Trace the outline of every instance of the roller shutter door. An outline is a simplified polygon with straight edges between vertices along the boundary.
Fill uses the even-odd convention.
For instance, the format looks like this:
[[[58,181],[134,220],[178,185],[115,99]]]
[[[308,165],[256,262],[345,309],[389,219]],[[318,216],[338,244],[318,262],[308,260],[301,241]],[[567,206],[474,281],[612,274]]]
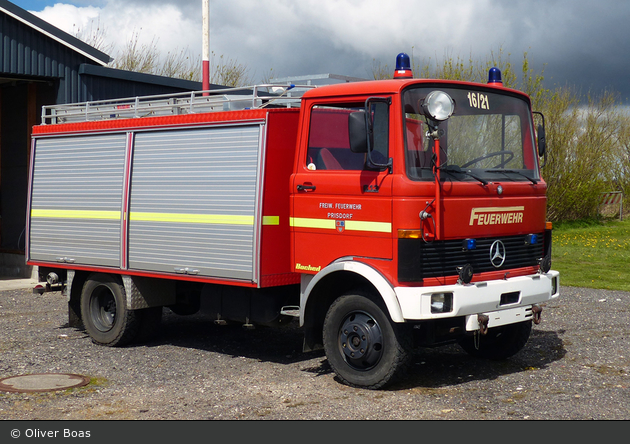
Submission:
[[[215,128],[204,128],[169,131],[140,132],[135,134],[130,201],[129,232],[129,269],[250,280],[254,280],[255,226],[259,172],[259,149],[261,141],[261,124]]]
[[[31,260],[37,260],[101,266],[120,266],[122,196],[127,134],[110,134],[109,135],[69,136],[37,139],[34,159],[34,179],[32,184],[29,251]]]

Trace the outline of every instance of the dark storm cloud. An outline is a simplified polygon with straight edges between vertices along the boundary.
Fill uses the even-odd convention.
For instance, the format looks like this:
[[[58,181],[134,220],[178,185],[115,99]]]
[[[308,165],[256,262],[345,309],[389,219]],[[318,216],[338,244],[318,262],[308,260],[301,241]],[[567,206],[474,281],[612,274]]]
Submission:
[[[547,86],[568,85],[578,88],[583,94],[600,92],[605,89],[617,91],[624,99],[630,97],[630,86],[627,81],[630,70],[630,50],[628,46],[630,39],[630,3],[614,1],[593,1],[589,0],[575,1],[547,1],[537,2],[521,2],[516,6],[504,6],[503,13],[504,17],[513,17],[510,21],[513,30],[510,44],[514,54],[518,50],[527,51],[540,66],[544,64],[545,77]]]
[[[382,10],[378,3],[363,2],[361,17],[374,16],[363,20],[365,26],[357,25],[354,15],[358,14],[351,2],[337,2],[339,13],[347,15],[343,27],[330,18],[309,10],[318,6],[315,2],[303,8],[293,8],[295,27],[281,21],[273,23],[274,7],[280,17],[286,15],[279,11],[291,7],[285,2],[269,2],[269,15],[261,17],[264,21],[258,23],[247,16],[247,9],[238,8],[252,2],[231,2],[233,8],[216,8],[217,14],[236,26],[239,20],[248,24],[243,33],[263,40],[267,49],[254,56],[257,65],[267,63],[276,71],[291,75],[327,72],[363,77],[370,76],[373,58],[392,66],[396,53],[413,51],[416,58],[441,57],[448,53],[466,58],[470,55],[483,60],[501,48],[517,66],[526,52],[535,72],[544,71],[546,86],[551,87],[569,85],[585,93],[597,93],[605,89],[617,91],[624,98],[630,97],[630,86],[627,81],[630,70],[630,3],[611,0],[594,0],[490,1],[448,0],[439,3],[411,1],[394,2],[406,13]],[[246,52],[240,59],[247,64]],[[217,37],[220,42],[220,26]]]

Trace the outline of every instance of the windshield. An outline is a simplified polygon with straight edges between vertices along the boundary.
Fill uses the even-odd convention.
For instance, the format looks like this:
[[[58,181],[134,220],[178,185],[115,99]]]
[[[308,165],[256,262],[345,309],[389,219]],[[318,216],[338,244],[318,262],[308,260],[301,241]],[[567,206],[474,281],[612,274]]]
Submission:
[[[527,101],[514,96],[473,89],[469,87],[459,88],[428,87],[424,86],[405,90],[403,99],[405,118],[406,152],[407,174],[412,180],[433,180],[433,168],[435,160],[433,150],[433,140],[426,135],[429,130],[426,117],[422,113],[422,103],[429,92],[439,89],[450,95],[455,104],[455,111],[449,120],[439,123],[440,139],[440,173],[443,180],[464,181],[489,181],[506,180],[535,182],[539,179],[530,111]]]

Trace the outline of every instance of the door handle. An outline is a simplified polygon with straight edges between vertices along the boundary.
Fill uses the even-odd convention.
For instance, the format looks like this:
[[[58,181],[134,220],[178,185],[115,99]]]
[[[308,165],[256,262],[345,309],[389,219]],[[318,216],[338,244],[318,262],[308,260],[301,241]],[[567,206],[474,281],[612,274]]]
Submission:
[[[299,184],[301,185],[297,185],[297,190],[300,191],[314,191],[316,190],[316,186],[312,185]]]

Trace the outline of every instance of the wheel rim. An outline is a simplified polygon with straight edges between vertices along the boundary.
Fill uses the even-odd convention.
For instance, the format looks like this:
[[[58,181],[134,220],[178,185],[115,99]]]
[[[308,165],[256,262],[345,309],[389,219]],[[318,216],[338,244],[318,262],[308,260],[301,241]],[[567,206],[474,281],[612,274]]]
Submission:
[[[383,337],[381,329],[378,323],[374,318],[367,313],[363,312],[352,312],[344,319],[339,332],[339,345],[345,360],[353,369],[366,371],[377,365],[381,358],[383,353]]]
[[[90,313],[95,327],[102,332],[106,332],[112,329],[114,325],[116,317],[116,302],[113,293],[106,286],[98,286],[93,293],[90,302]]]

